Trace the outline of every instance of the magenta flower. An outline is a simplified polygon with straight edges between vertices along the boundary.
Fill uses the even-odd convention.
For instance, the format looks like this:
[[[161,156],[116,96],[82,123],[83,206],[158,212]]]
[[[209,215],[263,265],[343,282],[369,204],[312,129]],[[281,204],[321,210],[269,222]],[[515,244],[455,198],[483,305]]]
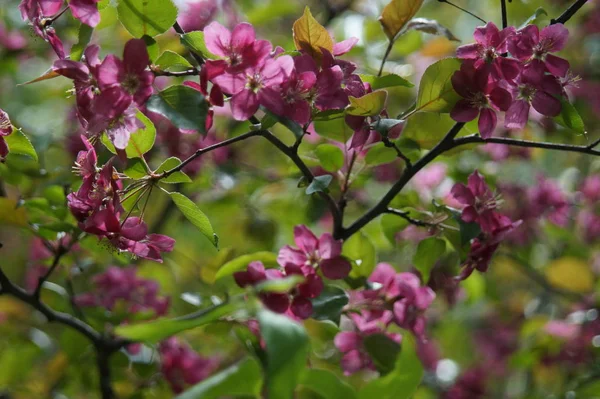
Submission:
[[[126,109],[132,101],[138,106],[143,106],[153,91],[152,84],[154,80],[154,76],[152,72],[146,69],[150,62],[145,43],[142,39],[131,39],[125,44],[123,59],[122,61],[115,56],[111,54],[106,57],[98,68],[98,85],[101,91],[98,101],[108,103],[107,106],[111,103],[118,103],[120,109]],[[119,89],[113,91],[108,89]]]
[[[529,116],[529,111],[531,106],[538,112],[543,115],[553,117],[559,115],[561,111],[561,106],[560,102],[555,96],[561,95],[562,89],[560,85],[553,76],[548,75],[542,76],[535,75],[534,71],[525,71],[518,77],[514,91],[514,101],[507,111],[505,117],[505,127],[509,129],[521,129],[525,127]]]
[[[101,0],[69,0],[69,7],[73,16],[74,17],[83,23],[91,27],[97,26],[100,21],[100,15],[97,4]]]
[[[549,53],[558,52],[565,46],[569,32],[562,24],[554,24],[544,28],[540,31],[536,25],[529,25],[518,31],[516,35],[512,37],[508,44],[508,49],[513,57],[526,63],[525,68],[540,77],[547,71],[556,76],[561,77],[565,77],[570,66],[568,61]]]
[[[0,108],[0,162],[3,162],[9,152],[9,149],[4,137],[10,135],[13,129],[11,122],[7,113]]]
[[[367,369],[372,370],[376,370],[375,366],[370,356],[364,347],[364,338],[368,335],[361,332],[344,331],[337,334],[334,339],[334,344],[339,351],[343,353],[343,355],[340,363],[345,375],[350,375],[361,370]],[[403,338],[399,334],[385,333],[389,338],[400,344]]]
[[[274,269],[267,269],[266,271],[262,262],[256,261],[249,264],[246,271],[238,272],[234,273],[234,278],[239,287],[253,286],[263,281],[281,279],[285,277],[281,271]],[[290,302],[288,294],[282,293],[261,293],[259,296],[261,300],[267,308],[277,313],[285,313],[288,309],[290,305]]]
[[[197,0],[195,1],[187,1],[180,10],[180,11],[177,21],[185,32],[201,30],[202,31],[215,17],[219,7],[217,0]]]
[[[600,175],[593,175],[585,178],[579,189],[583,196],[586,201],[592,204],[596,202],[600,201]]]
[[[478,125],[480,135],[484,138],[489,138],[494,130],[497,123],[496,110],[506,111],[510,106],[512,98],[509,92],[502,88],[488,82],[487,74],[481,69],[476,70],[471,62],[463,62],[460,70],[454,73],[451,80],[453,87],[463,98],[456,103],[450,114],[455,121],[462,122],[469,122],[479,116]]]
[[[98,135],[104,131],[117,150],[124,150],[127,146],[132,133],[144,127],[143,123],[137,119],[137,110],[132,103],[129,107],[119,113],[121,104],[113,108],[106,101],[106,97],[101,101],[99,97],[95,103],[95,109],[97,113],[89,123],[88,128],[88,132],[93,135]]]
[[[332,234],[325,233],[318,239],[306,226],[301,225],[294,227],[294,235],[296,244],[298,249],[285,245],[280,251],[278,257],[278,263],[287,270],[296,270],[301,269],[303,275],[307,276],[314,269],[320,269],[324,276],[330,279],[343,279],[349,274],[351,267],[350,262],[341,255],[342,245],[342,241],[333,239]]]
[[[203,357],[184,344],[179,342],[178,338],[172,337],[160,343],[158,349],[160,356],[160,364],[161,372],[169,384],[174,393],[180,393],[184,391],[187,386],[196,384],[205,379],[217,369],[219,365],[219,359],[210,357]]]
[[[44,17],[50,17],[59,12],[64,1],[65,0],[22,0],[19,6],[19,8],[23,20],[28,20],[32,22],[37,17],[43,16]]]
[[[0,46],[6,49],[12,51],[16,50],[20,50],[27,46],[27,39],[20,31],[16,30],[8,30],[4,24],[0,21]]]
[[[292,57],[286,55],[273,59],[267,59],[260,65],[253,68],[247,69],[245,73],[232,74],[226,73],[219,75],[212,80],[217,84],[226,92],[232,94],[230,101],[233,118],[241,121],[246,120],[258,110],[260,104],[268,106],[282,100],[279,94],[275,87],[283,83],[291,75],[294,65]]]
[[[530,202],[528,211],[539,217],[546,215],[551,222],[559,226],[565,227],[569,221],[570,205],[563,191],[559,188],[557,184],[550,180],[540,176],[536,185],[530,189],[528,193]]]
[[[233,75],[243,73],[246,69],[259,67],[270,53],[272,49],[272,44],[265,40],[256,40],[254,28],[249,23],[242,23],[235,26],[232,32],[231,32],[216,21],[209,24],[204,30],[206,45],[209,51],[218,56],[223,57],[223,60],[207,60],[206,65],[207,73],[210,80],[219,75],[225,73]]]
[[[435,294],[432,289],[426,286],[421,286],[420,279],[414,273],[400,273],[396,275],[394,284],[396,285],[400,299],[396,300],[393,305],[393,310],[396,322],[400,327],[413,332],[415,336],[423,340],[425,339],[425,330],[426,320],[423,313],[431,304],[435,298]]]
[[[469,176],[467,186],[459,182],[453,186],[451,193],[455,199],[466,206],[462,211],[461,218],[465,223],[478,223],[483,231],[490,232],[498,225],[497,214],[495,211],[497,207],[497,200],[482,177],[477,170]]]
[[[494,80],[500,80],[505,79],[512,80],[518,75],[521,68],[518,61],[510,58],[504,57],[503,54],[507,52],[507,47],[509,40],[515,33],[514,27],[509,27],[500,31],[493,22],[489,22],[483,27],[478,27],[475,29],[474,36],[476,43],[460,46],[457,50],[457,54],[458,58],[466,60],[474,60],[474,67],[479,70],[482,70],[487,77],[490,73]]]

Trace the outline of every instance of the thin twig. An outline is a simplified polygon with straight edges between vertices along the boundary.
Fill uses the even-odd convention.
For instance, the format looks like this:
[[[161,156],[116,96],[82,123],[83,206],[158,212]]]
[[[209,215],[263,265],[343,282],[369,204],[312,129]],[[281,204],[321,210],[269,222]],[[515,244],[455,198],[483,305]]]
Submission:
[[[408,168],[412,167],[412,163],[408,157],[400,150],[394,142],[390,141],[388,137],[383,137],[382,141],[386,147],[393,148],[396,152],[398,157],[400,157],[405,163]]]
[[[421,227],[435,227],[438,226],[434,223],[428,222],[421,220],[412,218],[409,213],[408,211],[404,211],[399,209],[391,208],[387,208],[385,212],[386,213],[396,215],[406,220],[407,221],[411,224]]]
[[[586,4],[588,0],[577,0],[564,12],[559,17],[555,19],[551,19],[550,24],[550,25],[559,23],[563,24],[567,22],[570,18],[574,16],[577,11],[584,5]]]
[[[532,148],[538,148],[562,151],[582,153],[591,155],[600,156],[600,150],[595,150],[589,146],[584,146],[565,144],[533,141],[499,137],[493,137],[485,139],[476,134],[458,138],[453,141],[452,147],[455,147],[466,144],[486,144],[490,143],[497,144],[502,144],[512,146]]]
[[[475,14],[466,9],[465,9],[446,0],[437,0],[440,2],[448,4],[462,11],[479,20],[485,24],[487,24],[487,22]]]
[[[42,288],[44,284],[52,274],[55,270],[59,264],[60,260],[63,255],[67,253],[66,249],[59,242],[54,255],[53,262],[51,266],[43,276],[39,277],[38,282],[33,294],[34,298],[39,298],[41,293]]]
[[[379,71],[377,76],[381,76],[383,72],[384,66],[391,51],[395,42],[395,39],[390,39],[384,55],[381,63]]]

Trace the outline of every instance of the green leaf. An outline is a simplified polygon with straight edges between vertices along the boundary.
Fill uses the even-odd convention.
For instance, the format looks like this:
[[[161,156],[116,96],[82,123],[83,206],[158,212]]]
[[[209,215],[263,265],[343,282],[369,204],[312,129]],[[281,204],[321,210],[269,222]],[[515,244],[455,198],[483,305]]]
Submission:
[[[154,144],[156,136],[156,129],[151,120],[138,110],[135,117],[144,124],[144,128],[139,129],[131,134],[128,144],[125,150],[127,158],[141,158],[146,153],[151,150]],[[108,150],[114,154],[117,154],[114,146],[108,137],[106,133],[104,133],[101,138],[102,142]]]
[[[408,118],[401,137],[404,139],[410,139],[418,143],[421,148],[426,149],[430,149],[440,142],[447,133],[449,129],[456,123],[447,115],[443,114],[417,113]]]
[[[138,158],[136,158],[130,161],[129,160],[127,167],[123,172],[125,175],[133,179],[139,179],[145,177],[148,173],[144,164],[142,160]]]
[[[293,133],[296,138],[300,138],[304,135],[304,131],[303,127],[296,122],[288,118],[283,117],[275,114],[263,107],[262,109],[269,118],[268,123],[272,126],[275,124],[271,122],[274,118],[275,121],[280,123]],[[263,125],[263,129],[269,129],[265,128]]]
[[[180,171],[176,171],[167,177],[160,180],[160,182],[172,184],[177,183],[189,183],[193,181],[185,173]],[[159,174],[166,171],[170,170],[176,167],[181,164],[181,160],[176,157],[170,157],[161,164],[154,173]]]
[[[135,37],[140,38],[145,35],[154,36],[164,33],[175,23],[178,12],[177,8],[171,0],[120,0],[117,8],[118,18],[122,25]]]
[[[329,184],[331,183],[333,176],[329,175],[323,175],[319,176],[315,176],[313,180],[306,189],[305,193],[308,195],[318,192],[327,192]]]
[[[292,276],[280,279],[274,280],[266,280],[256,285],[255,289],[260,292],[286,293],[290,291],[299,284],[305,281],[304,276],[296,275],[292,275]]]
[[[401,346],[396,342],[384,334],[380,333],[372,334],[365,337],[363,343],[365,350],[367,351],[378,371],[384,376],[394,370],[397,358],[401,350]]]
[[[325,286],[319,297],[312,299],[313,311],[312,318],[319,320],[330,320],[336,323],[339,323],[340,317],[343,307],[347,305],[349,300],[348,296],[343,289],[333,286]]]
[[[379,115],[385,107],[387,96],[387,91],[383,90],[375,91],[358,98],[352,96],[348,96],[350,104],[346,110],[346,114],[358,116],[372,116]]]
[[[149,343],[156,343],[177,333],[214,322],[226,316],[229,316],[235,312],[245,308],[246,302],[242,297],[241,299],[224,303],[198,312],[181,317],[172,319],[162,318],[147,322],[135,324],[120,325],[115,328],[115,334],[121,337],[135,341],[139,341]]]
[[[424,373],[422,365],[416,353],[416,346],[415,339],[409,334],[403,334],[402,347],[400,354],[397,358],[393,371],[382,377],[373,380],[366,384],[359,392],[358,399],[370,399],[374,398],[381,399],[407,399],[413,396],[420,383]]]
[[[19,129],[14,128],[11,134],[3,137],[9,149],[9,152],[15,154],[24,155],[29,157],[38,162],[38,156],[33,146],[30,141],[24,133]]]
[[[165,71],[173,72],[180,71],[185,71],[194,67],[188,62],[185,58],[178,54],[169,50],[165,50],[160,56],[154,63],[160,70]]]
[[[183,45],[194,52],[199,54],[206,58],[210,59],[219,58],[214,55],[207,49],[204,37],[204,31],[191,31],[181,36],[180,40]]]
[[[330,144],[321,144],[315,149],[315,153],[320,162],[322,167],[326,170],[330,172],[335,172],[339,170],[343,167],[344,163],[344,154],[342,150],[338,147],[334,145]]]
[[[369,75],[363,74],[359,74],[362,81],[371,85],[372,90],[376,90],[389,87],[395,87],[400,86],[409,88],[414,86],[412,83],[396,74],[390,74],[382,76]]]
[[[215,276],[215,280],[232,275],[236,272],[245,270],[247,268],[248,264],[254,261],[260,261],[267,267],[277,265],[277,254],[272,252],[263,251],[251,254],[243,255],[232,260],[226,263],[220,267]]]
[[[546,11],[541,7],[539,7],[534,13],[534,14],[529,17],[519,28],[519,29],[523,28],[528,25],[533,24],[537,24],[543,16],[547,16],[548,15]]]
[[[379,20],[386,35],[390,41],[393,41],[404,26],[417,12],[420,8],[422,6],[423,0],[391,0],[384,8],[380,17]]]
[[[262,386],[262,376],[259,364],[253,357],[248,357],[243,360],[219,372],[204,380],[178,396],[174,399],[219,399],[225,397],[235,397],[239,396],[258,397]]]
[[[381,218],[381,227],[384,234],[388,240],[392,244],[396,244],[396,234],[406,228],[410,223],[404,219],[394,215],[388,214],[384,214]]]
[[[447,38],[448,40],[460,42],[460,41],[449,29],[442,25],[437,21],[424,18],[413,18],[406,26],[406,30],[415,30],[423,32],[434,35],[443,36]]]
[[[314,125],[315,130],[320,136],[340,142],[345,143],[355,133],[346,123],[343,113],[333,113],[323,117],[327,120],[315,120]]]
[[[446,247],[446,243],[444,240],[434,237],[428,237],[420,242],[413,258],[413,264],[419,271],[425,284],[428,282],[431,270],[440,257],[445,253]]]
[[[303,373],[299,383],[304,387],[318,394],[321,399],[356,399],[356,392],[353,388],[329,370],[317,369],[308,369]]]
[[[561,113],[554,118],[555,122],[562,126],[572,130],[581,136],[587,134],[583,120],[579,114],[577,110],[568,100],[561,96],[558,98],[561,104]]]
[[[70,54],[70,59],[75,61],[79,61],[81,59],[84,52],[91,39],[94,28],[82,23],[79,28],[78,33],[78,39],[77,43],[72,46]]]
[[[373,166],[390,163],[397,159],[397,154],[394,149],[385,146],[384,142],[379,142],[369,148],[368,152],[365,158],[365,161],[367,165]]]
[[[215,233],[209,219],[207,217],[191,200],[184,195],[178,192],[173,192],[169,194],[176,205],[183,214],[192,224],[198,228],[198,230],[212,242],[214,246],[218,248],[218,237]]]
[[[191,130],[195,130],[204,135],[206,134],[205,126],[208,109],[208,105],[203,95],[199,92],[190,87],[179,85],[173,85],[162,91],[159,94],[151,96],[146,105],[148,110],[162,115],[171,121],[177,127],[181,129]]]
[[[420,82],[416,107],[417,111],[448,113],[460,97],[457,94],[452,87],[451,78],[454,73],[460,69],[461,62],[456,58],[447,58],[436,62],[427,68]]]
[[[145,42],[149,57],[151,62],[154,63],[157,59],[159,56],[160,49],[158,44],[155,39],[150,36],[146,35],[145,35],[141,38]]]
[[[354,262],[350,277],[354,278],[361,277],[369,277],[376,264],[376,252],[373,244],[361,231],[348,239],[344,243],[342,254]]]
[[[288,399],[293,397],[293,393],[301,373],[306,367],[309,349],[309,343],[307,335],[303,327],[285,316],[277,314],[263,308],[258,314],[258,319],[261,333],[266,345],[266,363],[265,367],[266,375],[267,394],[270,399]]]

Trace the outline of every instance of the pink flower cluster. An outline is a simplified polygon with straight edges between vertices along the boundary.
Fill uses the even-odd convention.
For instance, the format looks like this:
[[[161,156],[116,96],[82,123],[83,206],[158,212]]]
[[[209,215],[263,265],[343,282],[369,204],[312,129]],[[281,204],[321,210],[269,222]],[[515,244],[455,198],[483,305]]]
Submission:
[[[423,312],[431,305],[436,295],[430,287],[422,286],[418,276],[410,272],[397,273],[393,267],[386,263],[379,263],[367,281],[374,287],[353,293],[348,307],[357,309],[349,314],[356,330],[340,332],[335,338],[334,342],[337,348],[344,354],[341,361],[341,365],[347,375],[363,369],[374,369],[373,362],[363,346],[364,337],[374,334],[385,334],[391,339],[399,343],[402,335],[386,332],[387,327],[392,323],[406,330],[410,331],[421,341],[425,341],[425,332],[426,320]]]
[[[461,46],[457,50],[457,55],[463,62],[460,69],[452,78],[452,86],[463,99],[458,101],[451,112],[451,117],[458,122],[468,122],[479,116],[478,124],[480,133],[483,138],[490,137],[497,124],[497,111],[505,112],[505,127],[511,129],[521,129],[526,125],[531,107],[543,115],[554,117],[561,113],[561,103],[557,97],[564,96],[564,86],[570,84],[568,61],[552,54],[560,50],[565,46],[568,36],[568,30],[561,24],[554,24],[540,30],[536,25],[528,25],[517,31],[513,26],[500,30],[490,21],[486,26],[476,28],[474,35],[476,43]]]
[[[11,122],[7,113],[0,108],[0,162],[4,162],[5,159],[9,152],[9,149],[4,137],[9,135],[12,133],[13,129]]]
[[[174,393],[180,393],[184,391],[187,386],[195,384],[205,379],[217,369],[219,364],[219,359],[203,357],[193,350],[187,345],[180,342],[175,336],[159,343],[159,348],[161,371]]]
[[[105,238],[118,249],[129,252],[138,257],[162,262],[161,252],[171,252],[175,241],[170,237],[158,234],[148,234],[148,227],[140,218],[127,216],[121,221],[121,217],[124,210],[119,195],[123,185],[114,172],[111,159],[100,170],[97,165],[97,156],[93,146],[82,136],[85,145],[88,150],[79,152],[76,163],[76,169],[83,178],[83,182],[77,192],[70,193],[67,197],[68,207],[79,223],[79,227],[85,232],[96,235],[100,238]]]
[[[358,40],[354,38],[335,44],[332,53],[322,48],[322,59],[316,60],[304,52],[294,57],[284,54],[281,48],[273,49],[272,44],[265,40],[256,40],[254,28],[249,24],[245,23],[238,24],[231,32],[217,22],[213,22],[204,29],[207,48],[221,59],[206,61],[207,77],[212,83],[221,87],[222,91],[231,95],[230,105],[235,120],[246,120],[252,116],[261,105],[273,113],[290,119],[302,125],[310,122],[313,109],[320,111],[332,109],[342,109],[349,104],[348,95],[360,97],[367,93],[367,87],[355,73],[356,64],[334,58],[348,52]]]
[[[577,224],[581,232],[583,239],[587,242],[593,242],[600,237],[600,209],[597,204],[600,203],[600,175],[593,175],[586,178],[582,183],[579,189],[582,199],[582,206],[576,217]]]
[[[278,261],[283,270],[277,269],[270,269],[266,270],[261,262],[252,262],[245,271],[235,273],[234,277],[237,284],[241,287],[258,284],[260,281],[281,279],[290,276],[299,275],[305,279],[289,293],[261,293],[261,299],[266,306],[275,312],[282,313],[290,312],[293,316],[303,319],[310,317],[313,310],[311,299],[318,297],[321,293],[324,286],[319,271],[327,278],[334,280],[347,277],[351,269],[349,261],[341,255],[342,241],[336,240],[328,233],[323,234],[319,239],[305,226],[301,225],[294,228],[295,242],[298,248],[285,245],[279,252]]]
[[[79,307],[103,307],[111,311],[117,308],[124,306],[123,310],[128,314],[132,314],[144,312],[152,312],[156,316],[162,316],[166,314],[170,305],[170,301],[168,297],[159,296],[159,286],[157,282],[153,280],[140,278],[136,275],[137,271],[135,268],[121,268],[114,266],[106,268],[106,271],[93,277],[94,291],[77,295],[75,301]]]
[[[123,61],[110,53],[102,62],[98,56],[100,48],[95,45],[90,46],[85,50],[83,63],[66,59],[57,60],[53,65],[53,71],[73,80],[77,105],[77,115],[82,126],[89,135],[97,135],[105,131],[117,150],[124,150],[129,141],[130,134],[139,128],[143,126],[136,117],[136,108],[142,107],[153,92],[152,84],[154,80],[154,74],[146,68],[150,61],[144,41],[140,39],[131,39],[125,44]]]
[[[464,205],[460,218],[466,223],[477,223],[481,229],[481,234],[472,240],[469,254],[463,265],[464,267],[459,277],[461,280],[466,278],[476,269],[482,272],[487,271],[492,257],[500,244],[510,232],[520,225],[521,221],[514,222],[506,216],[496,211],[498,205],[498,201],[479,172],[476,171],[468,177],[468,186],[458,182],[452,189],[451,193],[458,202]]]
[[[63,0],[22,0],[19,6],[21,14],[23,20],[28,20],[33,26],[35,33],[49,43],[59,58],[64,59],[66,56],[62,42],[52,26],[52,22],[62,13]],[[83,23],[91,27],[95,27],[100,21],[100,16],[97,5],[101,0],[69,0],[68,6],[71,11],[72,15]]]

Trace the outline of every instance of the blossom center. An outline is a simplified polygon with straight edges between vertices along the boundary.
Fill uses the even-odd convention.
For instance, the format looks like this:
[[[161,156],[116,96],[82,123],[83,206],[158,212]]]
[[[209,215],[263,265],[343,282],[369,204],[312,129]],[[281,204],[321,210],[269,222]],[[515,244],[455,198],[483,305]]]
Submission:
[[[263,86],[262,78],[261,78],[260,74],[256,73],[252,75],[247,75],[247,77],[246,88],[250,90],[255,93],[257,93]]]
[[[530,85],[523,85],[519,86],[519,98],[527,101],[530,102],[532,101],[535,94],[537,90],[532,86]]]
[[[137,76],[132,74],[127,74],[121,84],[121,85],[128,93],[133,94],[137,91],[140,85],[140,84],[139,80]]]
[[[477,109],[485,108],[489,105],[488,100],[486,96],[483,92],[474,92],[468,100],[469,104],[474,108],[479,108]]]

